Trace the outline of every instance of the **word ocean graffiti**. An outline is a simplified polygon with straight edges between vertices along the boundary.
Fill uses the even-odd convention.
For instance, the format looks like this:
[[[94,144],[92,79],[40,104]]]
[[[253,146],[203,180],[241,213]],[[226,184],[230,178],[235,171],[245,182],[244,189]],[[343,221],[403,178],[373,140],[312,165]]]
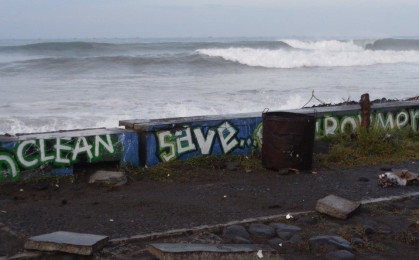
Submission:
[[[103,157],[113,157],[119,153],[121,149],[117,145],[117,143],[114,137],[106,133],[106,135],[71,137],[60,137],[53,139],[32,139],[21,141],[4,144],[0,147],[0,182],[4,177],[12,180],[18,178],[22,171],[35,170],[41,171],[47,168],[66,168],[77,162],[93,162],[105,159]]]

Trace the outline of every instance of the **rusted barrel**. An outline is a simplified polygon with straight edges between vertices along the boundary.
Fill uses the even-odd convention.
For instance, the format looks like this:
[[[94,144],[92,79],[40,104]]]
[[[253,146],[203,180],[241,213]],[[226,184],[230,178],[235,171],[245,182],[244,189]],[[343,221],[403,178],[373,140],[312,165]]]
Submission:
[[[289,168],[293,168],[301,170],[310,170],[312,166],[313,149],[315,130],[315,117],[310,115],[285,112],[267,112],[262,114],[263,126],[262,164],[268,169],[279,170]]]

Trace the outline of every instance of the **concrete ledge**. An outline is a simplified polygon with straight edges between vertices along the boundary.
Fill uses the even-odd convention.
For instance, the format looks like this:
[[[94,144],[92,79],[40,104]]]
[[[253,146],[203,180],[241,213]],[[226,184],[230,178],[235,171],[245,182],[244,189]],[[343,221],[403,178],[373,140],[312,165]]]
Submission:
[[[208,244],[183,244],[161,243],[147,245],[147,248],[152,254],[158,258],[167,260],[172,259],[256,259],[260,258],[269,259],[282,259],[279,255],[277,251],[266,245],[250,244]]]
[[[102,248],[106,244],[108,240],[107,236],[69,232],[61,231],[51,233],[32,237],[31,237],[26,241],[25,245],[25,249],[31,250],[46,251],[55,251],[83,255],[92,255],[96,251]]]

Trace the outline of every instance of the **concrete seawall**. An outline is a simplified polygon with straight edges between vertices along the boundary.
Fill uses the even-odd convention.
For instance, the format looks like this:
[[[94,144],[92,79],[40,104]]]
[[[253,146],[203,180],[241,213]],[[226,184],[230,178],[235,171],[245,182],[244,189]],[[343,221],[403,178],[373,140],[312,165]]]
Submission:
[[[44,174],[51,175],[59,175],[72,174],[74,165],[78,163],[96,163],[112,161],[118,162],[122,165],[151,166],[164,162],[175,160],[192,158],[200,155],[247,154],[260,151],[263,142],[262,137],[262,120],[261,113],[240,114],[147,120],[124,120],[119,123],[126,129],[92,129],[32,134],[25,134],[14,136],[0,136],[0,182],[15,180],[22,178],[28,178]],[[317,137],[349,131],[360,126],[360,105],[344,105],[340,106],[309,108],[290,110],[286,112],[312,114],[316,116],[316,133]],[[373,128],[396,129],[410,128],[414,131],[418,131],[419,111],[419,101],[399,101],[372,105],[371,124]]]

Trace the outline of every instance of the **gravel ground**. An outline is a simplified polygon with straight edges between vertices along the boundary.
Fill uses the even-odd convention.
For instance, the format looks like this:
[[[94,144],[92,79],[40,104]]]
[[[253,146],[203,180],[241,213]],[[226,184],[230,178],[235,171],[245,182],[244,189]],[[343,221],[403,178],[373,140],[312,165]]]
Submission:
[[[339,170],[330,170],[320,171],[315,175],[308,173],[281,175],[274,171],[260,170],[247,173],[241,169],[236,171],[220,170],[194,169],[200,178],[165,183],[143,180],[137,181],[131,178],[128,184],[116,189],[95,186],[87,184],[88,174],[81,174],[74,183],[60,182],[58,187],[51,183],[24,184],[9,184],[1,186],[0,195],[0,222],[28,236],[61,230],[108,235],[112,238],[116,238],[167,230],[222,223],[253,217],[258,217],[296,211],[314,210],[317,200],[329,194],[334,194],[352,200],[358,200],[403,194],[419,191],[419,185],[402,187],[382,188],[377,185],[377,178],[383,166],[374,166]],[[411,161],[397,165],[386,165],[387,168],[402,168],[419,173],[419,161]],[[366,178],[370,181],[359,181],[360,177]]]

